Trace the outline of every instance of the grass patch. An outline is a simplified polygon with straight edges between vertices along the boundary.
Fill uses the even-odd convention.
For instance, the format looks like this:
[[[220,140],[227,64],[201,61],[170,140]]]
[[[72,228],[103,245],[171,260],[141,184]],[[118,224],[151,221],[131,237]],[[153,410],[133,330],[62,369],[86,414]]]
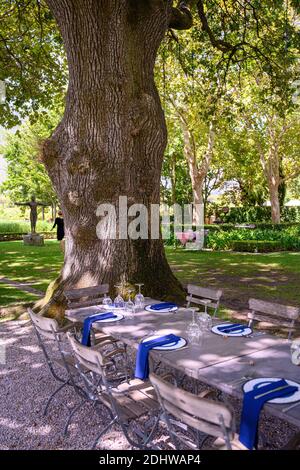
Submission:
[[[169,262],[176,275],[184,285],[191,282],[204,286],[224,289],[224,298],[222,312],[224,316],[229,315],[228,309],[241,310],[246,307],[249,297],[255,297],[276,302],[288,303],[292,305],[300,305],[300,291],[299,287],[300,273],[300,253],[294,252],[287,252],[260,254],[203,251],[199,252],[187,251],[180,248],[176,250],[167,246],[166,251]],[[56,240],[46,240],[43,247],[24,246],[22,241],[0,242],[0,275],[21,282],[32,282],[32,287],[45,292],[49,283],[58,276],[63,260],[63,256]],[[37,297],[10,286],[0,283],[0,306],[22,301],[28,302],[37,299]]]

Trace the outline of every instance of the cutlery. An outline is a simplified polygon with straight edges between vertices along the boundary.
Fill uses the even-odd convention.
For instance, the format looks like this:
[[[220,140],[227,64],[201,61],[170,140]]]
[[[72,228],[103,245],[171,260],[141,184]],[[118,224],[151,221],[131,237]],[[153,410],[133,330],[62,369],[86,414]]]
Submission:
[[[292,404],[282,409],[282,412],[286,413],[288,411],[294,408],[295,408],[300,405],[300,401],[297,402]]]
[[[246,336],[251,338],[254,337],[261,336],[267,334],[264,332],[256,332],[252,333]]]
[[[267,395],[274,392],[286,389],[287,388],[291,386],[288,384],[280,387],[278,387],[276,388],[260,394],[255,396],[254,399],[257,399]]]
[[[256,377],[253,375],[249,375],[245,376],[247,375],[244,376],[234,380],[231,383],[230,381],[230,385],[237,385],[245,381],[250,380]]]

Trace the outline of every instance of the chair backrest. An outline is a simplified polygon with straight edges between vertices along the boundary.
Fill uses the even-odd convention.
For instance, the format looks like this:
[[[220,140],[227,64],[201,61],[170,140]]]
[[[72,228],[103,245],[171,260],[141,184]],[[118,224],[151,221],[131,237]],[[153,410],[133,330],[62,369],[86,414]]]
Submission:
[[[68,309],[78,308],[82,307],[95,305],[101,303],[103,299],[103,296],[109,292],[109,284],[103,284],[101,285],[84,288],[73,289],[65,291],[65,296],[67,300]]]
[[[59,330],[59,326],[56,320],[38,315],[33,312],[32,309],[28,308],[28,313],[33,324],[40,335],[46,338],[54,340],[57,340],[56,332],[60,331]]]
[[[191,284],[188,284],[187,287],[188,297],[187,295],[186,299],[188,303],[203,304],[203,299],[211,300],[211,303],[208,305],[209,307],[218,308],[221,297],[222,297],[223,291],[220,289],[217,290],[209,288],[205,288]]]
[[[292,329],[296,320],[299,318],[300,309],[297,307],[283,305],[251,298],[249,301],[249,309],[252,311],[248,313],[248,319],[251,321],[255,320],[260,321],[264,321],[276,325],[286,327]]]
[[[67,336],[70,343],[74,352],[74,354],[78,362],[84,366],[87,369],[94,372],[99,375],[103,377],[102,365],[103,367],[103,357],[100,351],[91,348],[80,344],[73,334],[67,332]]]
[[[152,373],[150,376],[150,380],[156,391],[163,410],[175,417],[188,426],[196,430],[215,437],[224,437],[224,429],[232,438],[233,428],[233,414],[225,405],[207,399],[201,398],[189,392],[178,388],[171,384],[164,381],[156,375]]]

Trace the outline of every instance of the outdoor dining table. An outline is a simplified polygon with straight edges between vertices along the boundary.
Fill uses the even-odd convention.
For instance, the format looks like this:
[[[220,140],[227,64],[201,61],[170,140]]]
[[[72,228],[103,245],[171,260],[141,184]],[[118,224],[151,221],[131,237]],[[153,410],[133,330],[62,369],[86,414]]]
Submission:
[[[183,373],[187,376],[214,387],[222,392],[242,399],[242,381],[246,382],[248,376],[253,378],[266,377],[280,377],[300,382],[300,368],[292,363],[290,357],[290,344],[287,340],[267,334],[238,337],[220,336],[210,332],[205,332],[202,344],[193,344],[189,343],[181,349],[169,351],[158,351],[152,350],[150,356],[153,361],[158,361],[165,365]],[[192,318],[191,311],[187,308],[180,307],[174,312],[150,312],[143,310],[130,315],[125,312],[123,320],[114,322],[100,323],[95,322],[92,327],[121,340],[126,344],[136,349],[142,339],[154,334],[161,335],[171,333],[186,338],[186,329]],[[266,412],[284,419],[300,428],[300,402],[298,406],[287,411],[283,411],[288,405],[268,404],[264,407]],[[79,308],[66,311],[66,316],[70,321],[81,322],[99,307],[99,312],[101,305],[91,307]],[[158,303],[159,301],[147,298],[147,304]],[[221,322],[216,319],[216,323]]]

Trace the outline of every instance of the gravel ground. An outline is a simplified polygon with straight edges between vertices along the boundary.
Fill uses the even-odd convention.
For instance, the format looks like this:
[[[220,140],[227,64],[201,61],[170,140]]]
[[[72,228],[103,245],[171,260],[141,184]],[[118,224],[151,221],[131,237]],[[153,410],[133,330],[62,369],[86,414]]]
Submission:
[[[89,449],[104,423],[108,423],[109,415],[104,409],[100,414],[96,414],[90,405],[86,404],[78,411],[74,417],[67,437],[63,436],[62,431],[68,412],[62,403],[70,407],[79,402],[70,386],[59,393],[58,400],[54,401],[46,417],[42,416],[43,408],[49,394],[55,390],[56,384],[45,363],[43,354],[37,345],[36,337],[32,327],[25,321],[13,321],[0,324],[0,449]],[[297,430],[288,424],[275,418],[262,416],[260,428],[269,442],[266,448],[281,448]],[[99,449],[127,449],[131,448],[117,426],[102,438],[101,445],[97,445]],[[161,427],[158,432],[155,441],[156,445],[163,449],[171,449],[165,428]],[[240,413],[241,404],[235,400],[231,400],[238,417]],[[6,344],[6,358],[3,362],[2,346]],[[205,448],[209,448],[211,441],[207,440]],[[189,388],[191,384],[187,383],[185,387]]]

